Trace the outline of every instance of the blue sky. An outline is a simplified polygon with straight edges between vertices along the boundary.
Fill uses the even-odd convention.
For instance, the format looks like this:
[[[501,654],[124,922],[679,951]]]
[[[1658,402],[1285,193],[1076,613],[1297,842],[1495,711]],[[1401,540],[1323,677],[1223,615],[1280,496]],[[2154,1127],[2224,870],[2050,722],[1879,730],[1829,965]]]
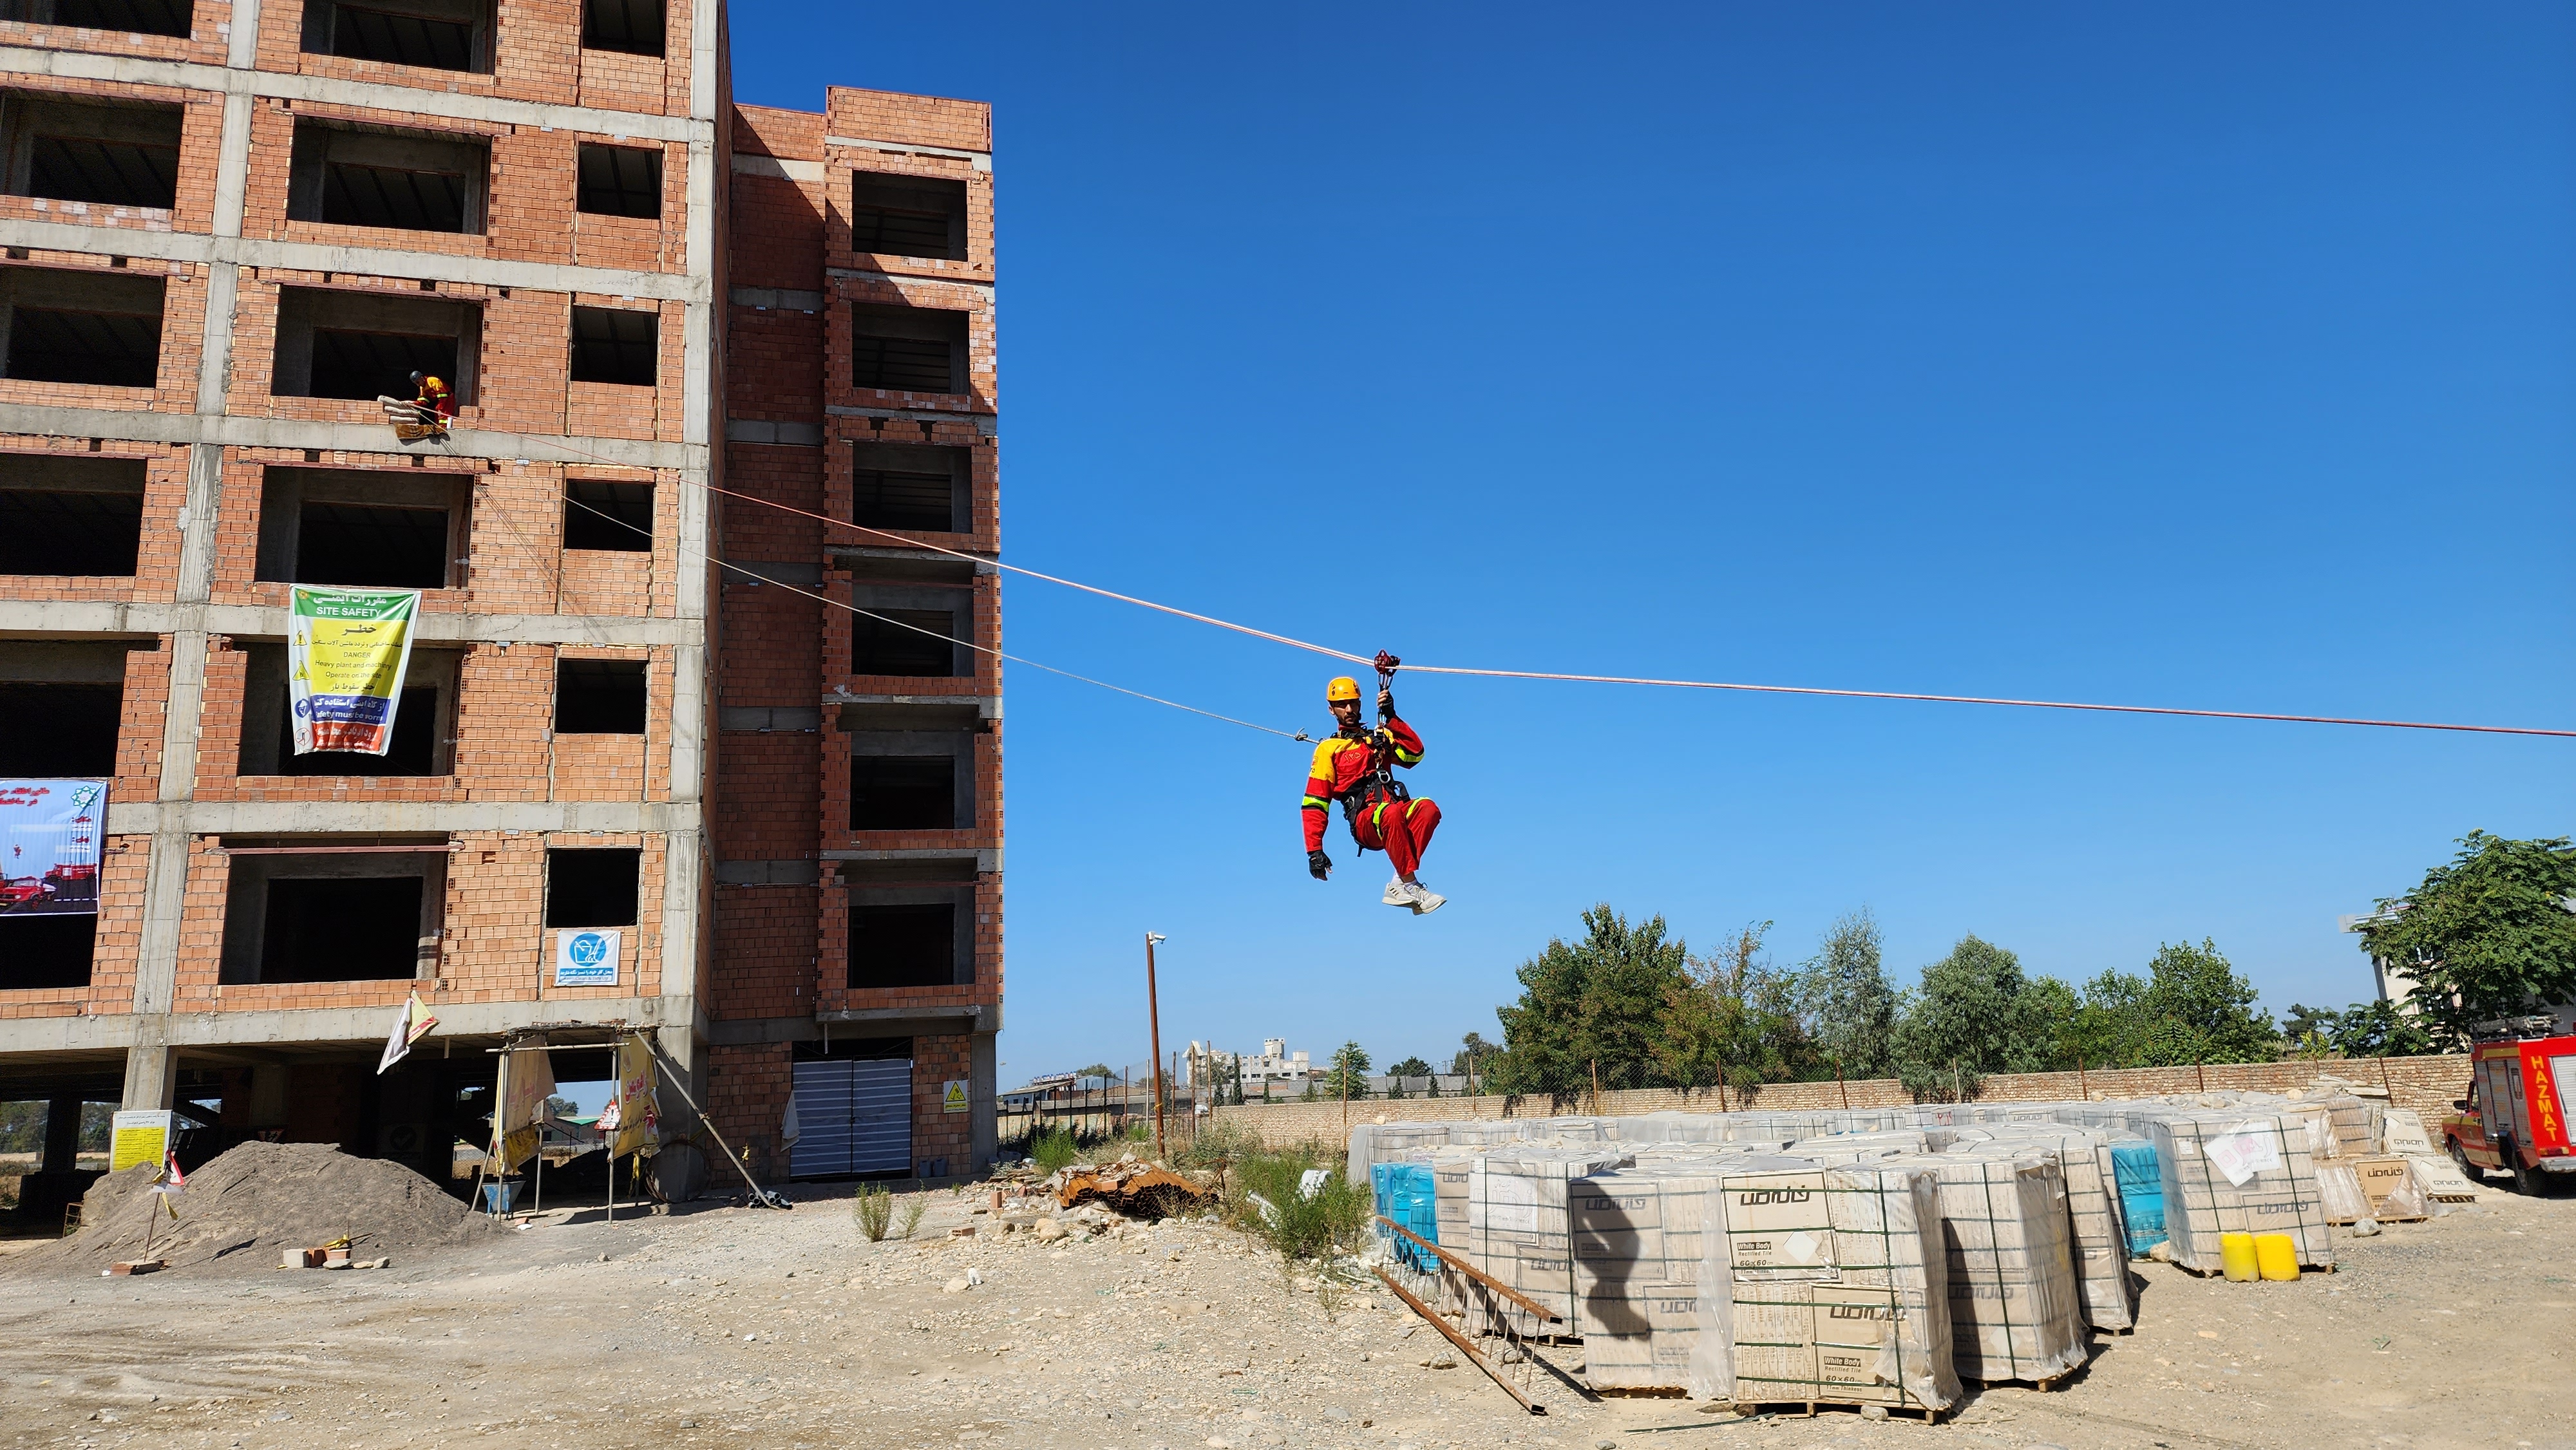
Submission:
[[[1691,6],[1666,9],[992,7],[967,31],[869,7],[742,3],[731,14],[738,100],[815,109],[831,83],[989,99],[996,109],[1006,559],[1343,647],[1440,663],[2567,727],[2576,724],[2576,64],[2576,11],[2546,6]],[[2160,941],[2213,938],[2278,1009],[2368,997],[2368,964],[2335,919],[2410,886],[2469,829],[2556,836],[2576,826],[2576,742],[1509,682],[1405,680],[1398,699],[1430,747],[1413,783],[1449,816],[1422,873],[1453,904],[1422,920],[1377,904],[1383,857],[1358,867],[1336,821],[1334,881],[1307,879],[1295,813],[1307,748],[1020,669],[1009,675],[1006,1076],[1145,1056],[1141,933],[1162,931],[1163,1037],[1444,1057],[1516,992],[1511,971],[1600,900],[1706,944],[1763,919],[1785,963],[1851,907],[1876,912],[1900,984],[1971,931],[2068,980],[2144,965]],[[1006,647],[1035,659],[1290,729],[1319,726],[1326,661],[1022,580],[1006,588]]]

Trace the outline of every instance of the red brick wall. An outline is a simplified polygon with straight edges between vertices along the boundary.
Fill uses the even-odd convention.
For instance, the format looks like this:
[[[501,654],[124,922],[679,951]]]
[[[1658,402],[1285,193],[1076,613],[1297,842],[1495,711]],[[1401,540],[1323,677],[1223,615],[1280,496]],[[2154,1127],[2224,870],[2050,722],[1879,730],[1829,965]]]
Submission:
[[[1993,1075],[1982,1080],[1976,1102],[2073,1100],[2085,1095],[2133,1098],[2226,1089],[2287,1092],[2304,1088],[2324,1074],[2389,1090],[2392,1105],[2420,1113],[2429,1125],[2451,1111],[2450,1103],[2468,1091],[2469,1058],[2459,1054],[2404,1058],[2235,1064],[2116,1071]],[[1560,1108],[1545,1097],[1511,1099],[1499,1096],[1359,1100],[1348,1105],[1347,1122],[1466,1120],[1592,1112],[1589,1094]],[[1730,1089],[1723,1097],[1726,1109],[1809,1111],[1906,1106],[1913,1102],[1896,1080],[1767,1084],[1749,1098]],[[1339,1100],[1224,1106],[1213,1111],[1215,1119],[1243,1124],[1272,1145],[1342,1137],[1346,1107]],[[1609,1091],[1600,1095],[1599,1112],[1624,1116],[1666,1110],[1719,1111],[1721,1095],[1713,1088],[1686,1092],[1671,1090]]]

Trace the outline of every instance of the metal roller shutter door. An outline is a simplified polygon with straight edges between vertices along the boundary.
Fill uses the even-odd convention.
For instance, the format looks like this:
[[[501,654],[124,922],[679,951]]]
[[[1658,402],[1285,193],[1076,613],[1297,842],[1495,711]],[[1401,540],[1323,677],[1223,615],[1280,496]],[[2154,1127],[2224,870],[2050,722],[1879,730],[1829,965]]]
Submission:
[[[907,1059],[853,1061],[850,1089],[850,1172],[863,1173],[911,1172],[911,1132],[912,1062]]]
[[[813,1061],[793,1064],[793,1086],[800,1136],[791,1149],[790,1175],[797,1178],[852,1173],[853,1152],[852,1075],[858,1063],[843,1061]]]

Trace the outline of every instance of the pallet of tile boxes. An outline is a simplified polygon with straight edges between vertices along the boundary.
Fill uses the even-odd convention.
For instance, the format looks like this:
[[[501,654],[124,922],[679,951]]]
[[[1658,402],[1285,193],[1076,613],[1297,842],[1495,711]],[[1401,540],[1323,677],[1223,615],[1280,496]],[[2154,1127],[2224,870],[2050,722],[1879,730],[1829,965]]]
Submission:
[[[2072,1247],[2073,1226],[2059,1153],[2041,1144],[1999,1140],[1955,1142],[1949,1151],[1912,1160],[1888,1160],[1880,1167],[1910,1166],[1925,1170],[1935,1183],[1955,1367],[1960,1379],[1989,1383],[2020,1381],[2046,1387],[2087,1362],[2090,1338]]]
[[[2136,1323],[2136,1282],[2128,1267],[2130,1252],[2128,1228],[2117,1189],[2110,1145],[2113,1136],[2103,1129],[2047,1123],[2009,1122],[1991,1126],[1953,1128],[1952,1152],[1964,1151],[1967,1143],[2028,1142],[2056,1152],[2063,1174],[2072,1235],[2071,1244],[2086,1322],[2096,1329],[2118,1334],[2133,1330]]]
[[[1464,1159],[1465,1217],[1462,1253],[1481,1271],[1557,1316],[1555,1323],[1541,1323],[1521,1308],[1488,1309],[1493,1302],[1471,1296],[1470,1332],[1486,1332],[1488,1313],[1500,1313],[1517,1333],[1558,1336],[1575,1334],[1575,1294],[1568,1193],[1572,1182],[1633,1163],[1634,1153],[1615,1143],[1554,1144],[1534,1143],[1492,1144]],[[1442,1161],[1435,1159],[1435,1217],[1441,1213]]]
[[[2221,1238],[2227,1232],[2289,1235],[2300,1266],[2331,1269],[2334,1265],[2327,1210],[2306,1131],[2296,1119],[2279,1113],[2231,1109],[2219,1111],[2176,1112],[2146,1117],[2140,1126],[2158,1155],[2171,1257],[2175,1262],[2201,1274],[2222,1273]]]
[[[1873,1405],[1932,1418],[1958,1403],[1946,1271],[1933,1175],[1920,1166],[1878,1157],[1836,1167],[1793,1158],[1752,1154],[1726,1167],[1703,1209],[1696,1337],[1691,1341],[1684,1388],[1693,1398],[1746,1404]]]

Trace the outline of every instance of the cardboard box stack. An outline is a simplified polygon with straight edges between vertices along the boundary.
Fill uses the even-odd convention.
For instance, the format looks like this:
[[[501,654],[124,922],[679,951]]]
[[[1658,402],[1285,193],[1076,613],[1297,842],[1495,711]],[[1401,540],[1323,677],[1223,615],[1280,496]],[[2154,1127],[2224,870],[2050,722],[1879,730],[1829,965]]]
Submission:
[[[1958,1144],[1949,1152],[1909,1162],[1928,1168],[1937,1185],[1956,1369],[1962,1379],[2046,1382],[2083,1364],[2089,1355],[2089,1335],[2071,1246],[2072,1224],[2058,1154],[2041,1145],[2000,1141]]]
[[[2221,1235],[2228,1232],[2280,1233],[2292,1236],[2300,1265],[2330,1267],[2334,1261],[2321,1188],[2305,1134],[2280,1113],[2232,1109],[2173,1113],[2146,1117],[2142,1126],[2156,1152],[2163,1183],[2166,1224],[2173,1261],[2204,1275],[2222,1272]]]

